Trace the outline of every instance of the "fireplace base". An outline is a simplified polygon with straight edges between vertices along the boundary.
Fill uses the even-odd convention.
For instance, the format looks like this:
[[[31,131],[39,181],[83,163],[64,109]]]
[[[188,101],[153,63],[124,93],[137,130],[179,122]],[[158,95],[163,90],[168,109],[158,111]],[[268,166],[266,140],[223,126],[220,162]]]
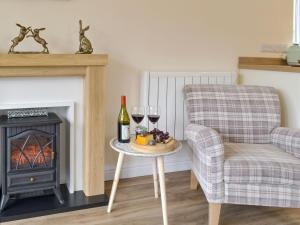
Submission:
[[[21,199],[10,199],[7,205],[6,210],[0,213],[0,223],[5,222],[36,217],[66,212],[104,206],[108,205],[108,197],[105,195],[101,195],[86,197],[83,191],[77,191],[72,194],[70,194],[65,184],[61,184],[60,188],[64,202],[63,206],[58,202],[56,196],[52,194],[34,197],[25,198]],[[30,205],[30,207],[27,206]]]
[[[0,204],[0,214],[3,211],[6,206],[8,202],[11,197],[11,195],[7,194],[6,194],[2,196]],[[60,189],[59,188],[55,188],[51,190],[53,191],[53,192],[60,204],[64,204],[64,201],[63,196]]]

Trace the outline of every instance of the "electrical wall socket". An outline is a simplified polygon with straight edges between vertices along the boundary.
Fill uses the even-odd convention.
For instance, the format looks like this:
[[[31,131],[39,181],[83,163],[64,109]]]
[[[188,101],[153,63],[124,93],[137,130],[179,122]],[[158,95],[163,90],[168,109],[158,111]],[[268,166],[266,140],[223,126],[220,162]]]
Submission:
[[[262,44],[261,48],[261,52],[272,53],[285,53],[287,50],[288,46],[285,44]]]

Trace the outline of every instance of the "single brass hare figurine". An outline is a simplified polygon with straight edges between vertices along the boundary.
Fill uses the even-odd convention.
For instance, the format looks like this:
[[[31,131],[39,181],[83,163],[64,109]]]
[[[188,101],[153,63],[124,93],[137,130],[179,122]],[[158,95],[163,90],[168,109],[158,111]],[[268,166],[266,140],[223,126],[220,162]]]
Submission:
[[[47,45],[48,44],[45,39],[41,38],[39,34],[39,32],[45,30],[45,28],[41,28],[37,29],[33,29],[35,30],[30,29],[30,31],[32,34],[27,36],[27,38],[29,37],[33,37],[34,40],[38,43],[42,45],[44,49],[43,50],[41,53],[49,54],[49,51]]]
[[[12,43],[12,44],[9,50],[9,53],[15,53],[14,48],[21,42],[22,42],[25,37],[29,31],[30,31],[31,27],[27,27],[27,28],[17,23],[16,25],[19,27],[20,27],[20,31],[19,35],[12,40],[11,39]]]
[[[79,30],[80,37],[79,35],[80,42],[79,51],[76,52],[76,54],[91,54],[93,51],[92,45],[90,41],[85,35],[85,31],[89,30],[89,26],[88,26],[84,28],[82,28],[82,22],[80,19],[79,23],[80,27],[80,32]]]

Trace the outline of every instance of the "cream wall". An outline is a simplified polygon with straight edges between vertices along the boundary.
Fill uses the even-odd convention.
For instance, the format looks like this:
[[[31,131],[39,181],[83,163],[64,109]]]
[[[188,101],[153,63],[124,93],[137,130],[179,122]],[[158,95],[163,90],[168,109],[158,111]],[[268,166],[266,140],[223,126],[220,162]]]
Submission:
[[[263,43],[290,43],[292,39],[292,0],[173,0],[0,0],[1,13],[0,52],[7,52],[11,40],[18,32],[15,22],[36,27],[46,27],[47,31],[42,31],[41,36],[45,37],[49,43],[49,48],[52,53],[71,53],[77,51],[78,41],[78,20],[82,18],[84,24],[90,24],[90,31],[86,34],[94,44],[95,53],[108,53],[110,58],[107,73],[107,140],[116,134],[116,120],[120,103],[120,95],[125,94],[128,98],[128,105],[136,104],[138,100],[139,76],[143,70],[194,71],[237,71],[237,56],[268,56],[259,52]],[[107,154],[106,166],[109,170],[114,167],[116,155],[110,151]],[[127,160],[127,166],[142,166],[145,161]],[[27,39],[23,46],[28,49],[32,43]]]

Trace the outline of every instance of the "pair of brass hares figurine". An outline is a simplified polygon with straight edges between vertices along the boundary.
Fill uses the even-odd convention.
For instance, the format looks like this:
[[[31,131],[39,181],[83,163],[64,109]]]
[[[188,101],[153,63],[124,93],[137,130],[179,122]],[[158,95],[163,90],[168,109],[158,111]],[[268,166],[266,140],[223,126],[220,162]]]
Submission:
[[[44,39],[40,37],[39,32],[45,30],[45,28],[41,28],[32,30],[32,28],[23,26],[22,25],[17,23],[16,25],[19,27],[20,27],[20,32],[18,36],[11,40],[12,42],[12,44],[9,50],[9,53],[21,53],[19,52],[15,52],[14,49],[19,43],[23,41],[25,37],[27,38],[32,37],[35,41],[43,46],[43,51],[39,53],[41,53],[48,54],[49,52],[47,45],[48,44]],[[36,53],[34,52],[24,52],[27,53]],[[30,32],[32,33],[30,35],[26,35]]]
[[[40,37],[40,31],[46,30],[44,29],[46,28],[40,28],[32,30],[32,28],[23,26],[22,25],[17,23],[16,25],[21,28],[18,36],[11,40],[12,41],[12,45],[11,45],[8,53],[14,54],[23,53],[36,53],[49,54],[49,49],[48,49],[46,40]],[[41,52],[16,52],[14,49],[19,43],[23,41],[25,37],[27,38],[32,37],[35,41],[41,45],[42,45],[43,49]],[[88,26],[84,28],[82,26],[82,22],[80,19],[79,23],[80,27],[79,34],[79,38],[80,42],[79,51],[75,52],[78,54],[91,54],[93,51],[92,45],[89,39],[85,36],[85,31],[89,30],[89,26]],[[32,34],[28,35],[29,31]]]

